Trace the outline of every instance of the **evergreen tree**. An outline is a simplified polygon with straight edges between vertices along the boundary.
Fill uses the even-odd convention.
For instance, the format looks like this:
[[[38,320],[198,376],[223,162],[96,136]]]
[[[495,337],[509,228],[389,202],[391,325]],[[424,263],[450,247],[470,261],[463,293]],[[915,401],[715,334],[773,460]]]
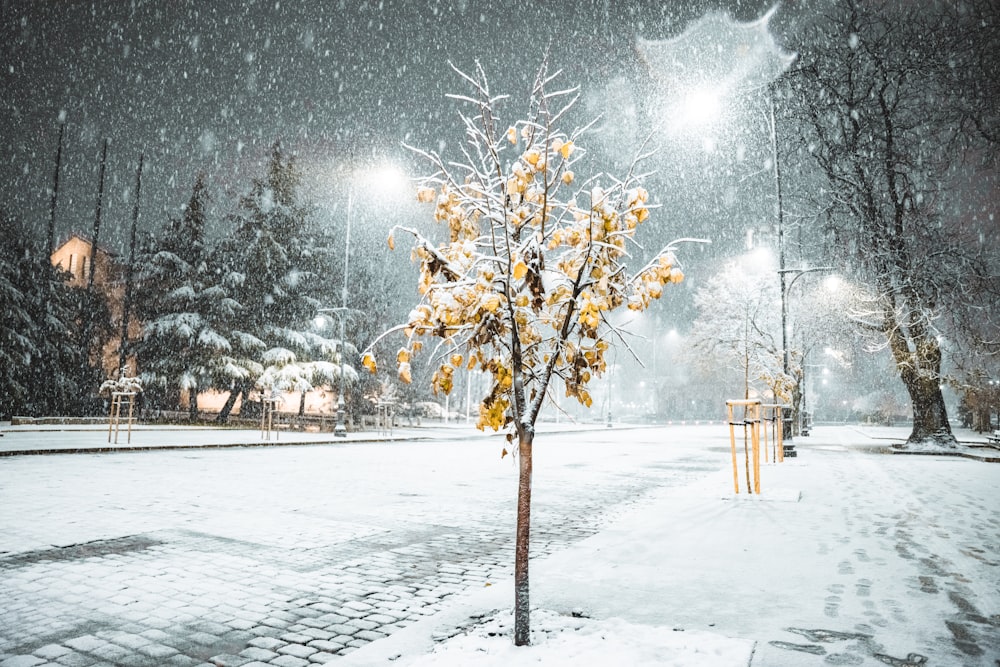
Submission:
[[[223,268],[223,283],[240,305],[232,322],[231,337],[233,351],[228,368],[232,386],[230,396],[218,419],[225,421],[237,398],[257,386],[284,391],[305,391],[318,384],[331,383],[339,378],[340,366],[336,362],[339,342],[316,334],[313,320],[322,304],[317,297],[320,287],[314,271],[321,253],[308,229],[309,208],[301,202],[298,190],[301,183],[301,175],[293,157],[285,155],[277,142],[273,145],[265,178],[255,179],[249,193],[241,199],[241,211],[230,218],[234,229],[220,244],[217,255]]]
[[[4,314],[0,323],[0,416],[20,414],[31,416],[78,413],[86,388],[80,384],[88,374],[85,355],[77,343],[80,319],[73,290],[66,284],[65,275],[53,267],[39,239],[34,238],[24,224],[4,212],[0,212],[0,236],[6,240],[0,247],[0,299]]]
[[[216,385],[220,377],[226,375],[232,346],[227,336],[227,326],[238,306],[215,281],[215,274],[205,242],[206,210],[208,195],[203,174],[199,174],[195,181],[191,197],[181,217],[172,219],[165,225],[160,239],[145,251],[138,280],[139,291],[145,295],[138,313],[143,325],[143,334],[135,349],[146,386],[157,387],[169,396],[179,397],[181,391],[188,391],[190,416],[197,419],[197,392]]]

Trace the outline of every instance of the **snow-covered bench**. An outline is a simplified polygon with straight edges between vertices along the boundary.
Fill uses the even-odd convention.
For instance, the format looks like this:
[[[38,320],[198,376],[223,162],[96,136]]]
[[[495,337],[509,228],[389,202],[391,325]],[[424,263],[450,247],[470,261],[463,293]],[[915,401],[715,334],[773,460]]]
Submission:
[[[1000,430],[994,430],[992,433],[987,435],[988,444],[993,445],[1000,445]]]

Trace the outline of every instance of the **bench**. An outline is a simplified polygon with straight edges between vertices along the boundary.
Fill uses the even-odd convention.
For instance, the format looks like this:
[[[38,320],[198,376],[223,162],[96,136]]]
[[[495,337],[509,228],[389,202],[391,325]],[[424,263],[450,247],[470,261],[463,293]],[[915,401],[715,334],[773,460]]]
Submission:
[[[992,433],[987,435],[987,441],[989,445],[994,446],[1000,445],[1000,430],[994,430]]]

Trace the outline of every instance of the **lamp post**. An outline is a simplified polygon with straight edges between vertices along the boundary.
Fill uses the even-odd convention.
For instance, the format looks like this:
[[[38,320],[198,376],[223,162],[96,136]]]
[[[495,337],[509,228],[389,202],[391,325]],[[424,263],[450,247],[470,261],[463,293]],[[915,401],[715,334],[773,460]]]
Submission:
[[[822,271],[831,271],[834,267],[814,267],[795,269],[785,269],[783,265],[783,250],[781,246],[781,234],[779,225],[779,257],[780,267],[778,271],[781,284],[781,319],[782,341],[782,366],[783,372],[787,378],[790,372],[790,353],[788,343],[788,324],[787,320],[788,302],[788,295],[792,286],[804,274]],[[791,419],[785,419],[782,426],[785,445],[785,456],[796,456],[794,445],[791,441]],[[788,274],[794,274],[790,281],[785,280]]]
[[[351,222],[353,198],[353,188],[348,191],[345,239],[345,244],[341,306],[337,308],[322,308],[317,312],[324,313],[333,313],[339,316],[339,334],[340,366],[336,421],[333,433],[335,437],[346,437],[347,433],[346,424],[345,387],[345,323],[348,313],[348,288]]]
[[[346,437],[347,431],[346,425],[345,386],[346,367],[345,360],[346,335],[345,328],[346,320],[352,311],[349,307],[348,297],[350,249],[351,245],[351,231],[353,212],[353,197],[356,181],[363,179],[366,190],[381,190],[383,195],[398,190],[401,185],[406,182],[406,178],[398,168],[390,164],[380,168],[372,169],[364,167],[349,167],[347,178],[347,204],[345,228],[345,241],[341,305],[336,308],[319,309],[318,313],[335,313],[339,318],[340,354],[340,373],[336,420],[334,431],[335,437]]]

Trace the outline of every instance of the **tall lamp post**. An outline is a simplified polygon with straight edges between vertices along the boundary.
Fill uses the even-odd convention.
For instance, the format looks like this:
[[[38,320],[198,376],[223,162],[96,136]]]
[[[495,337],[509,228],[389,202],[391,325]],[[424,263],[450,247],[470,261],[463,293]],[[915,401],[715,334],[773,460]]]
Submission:
[[[778,271],[781,284],[781,316],[783,372],[787,378],[790,372],[790,352],[788,344],[788,295],[792,287],[799,277],[808,273],[833,270],[833,267],[814,267],[795,269],[785,269],[783,265],[783,250],[781,246],[781,234],[779,225],[779,257],[780,267]],[[785,456],[795,457],[794,445],[791,441],[791,419],[784,419],[782,429],[785,446]],[[791,280],[786,280],[787,274],[793,274]]]
[[[339,386],[335,427],[333,432],[335,437],[347,437],[346,423],[345,388],[345,323],[348,313],[348,288],[351,222],[353,198],[353,189],[349,189],[348,194],[345,239],[345,247],[341,306],[337,308],[325,308],[319,309],[319,313],[335,313],[339,318],[340,356]]]

